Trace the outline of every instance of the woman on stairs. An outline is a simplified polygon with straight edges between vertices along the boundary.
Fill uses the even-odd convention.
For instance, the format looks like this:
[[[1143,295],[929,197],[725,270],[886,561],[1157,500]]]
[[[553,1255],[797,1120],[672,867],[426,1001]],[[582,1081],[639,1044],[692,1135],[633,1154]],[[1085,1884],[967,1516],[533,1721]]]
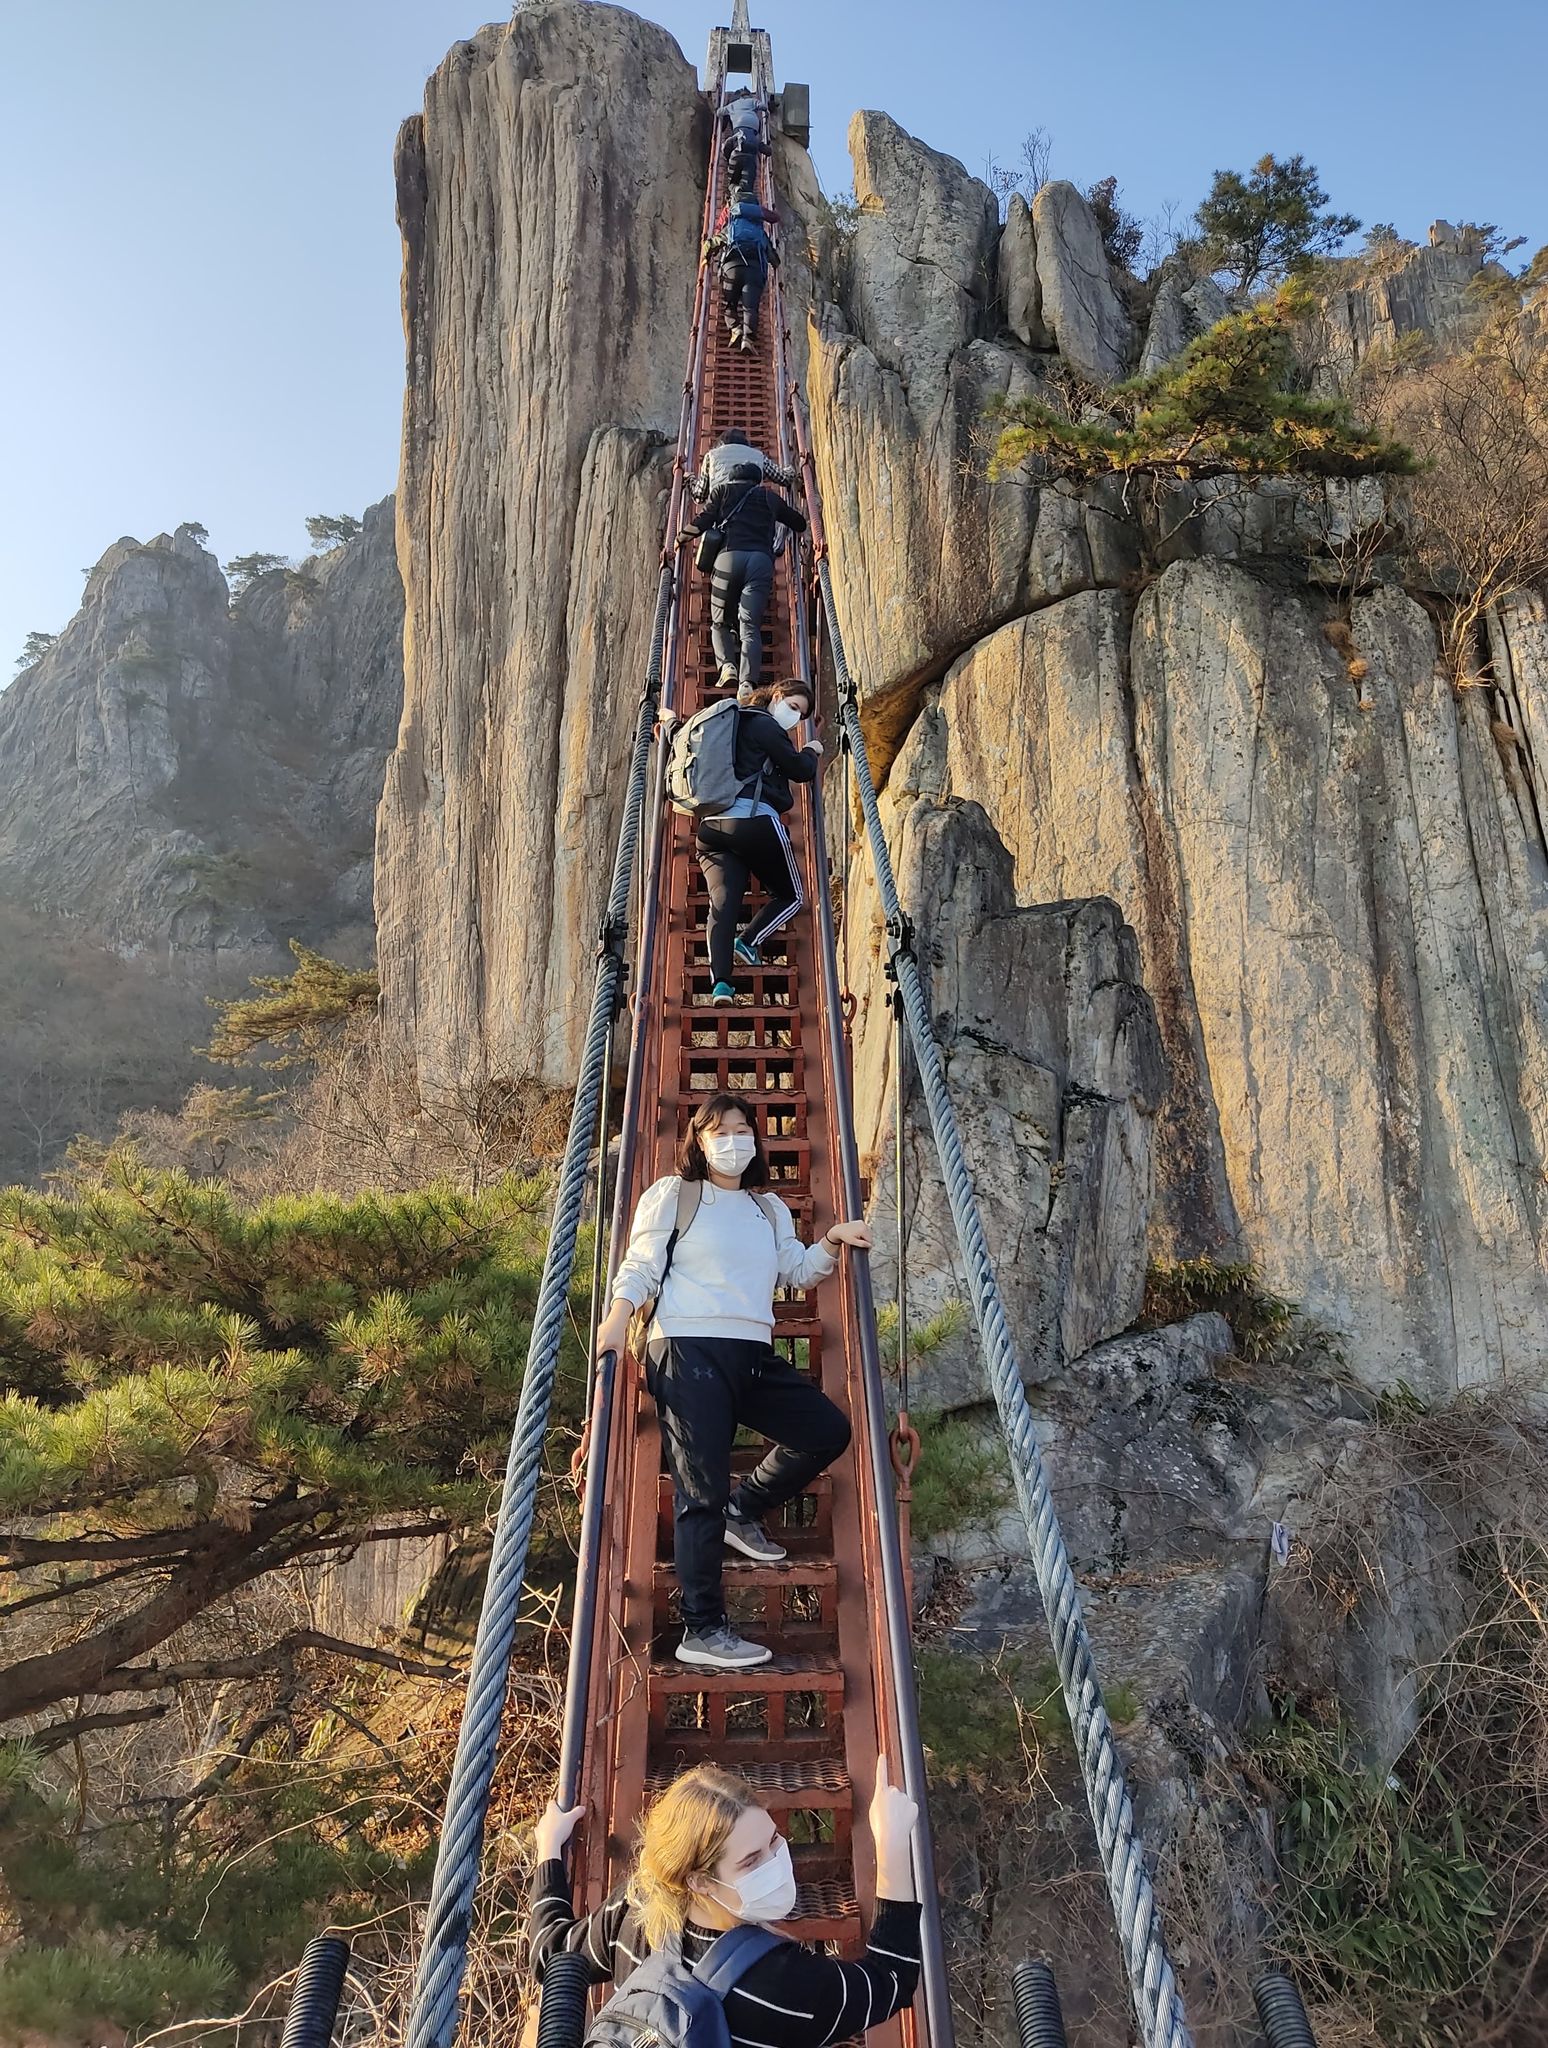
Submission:
[[[696,853],[707,887],[706,943],[712,978],[711,1002],[722,1005],[735,1001],[734,964],[753,969],[762,964],[761,944],[785,927],[804,905],[801,879],[783,817],[793,806],[791,781],[813,782],[822,756],[822,742],[814,737],[798,749],[791,738],[796,727],[813,714],[812,691],[802,678],[792,678],[769,689],[749,694],[738,716],[733,767],[744,791],[725,812],[697,819],[695,830]],[[768,901],[737,936],[749,883],[754,876],[764,887]]]
[[[764,1518],[803,1491],[848,1446],[850,1422],[828,1397],[772,1347],[775,1287],[807,1288],[834,1272],[839,1245],[869,1249],[872,1235],[864,1221],[837,1222],[810,1248],[799,1243],[787,1205],[768,1192],[768,1163],[752,1104],[732,1094],[716,1094],[698,1108],[678,1150],[677,1174],[659,1179],[641,1196],[597,1340],[597,1353],[624,1350],[632,1313],[652,1303],[643,1364],[657,1408],[674,1489],[674,1551],[685,1631],[675,1657],[684,1664],[722,1671],[746,1670],[770,1661],[770,1649],[741,1638],[729,1625],[722,1577],[726,1547],[755,1562],[776,1563],[787,1554],[761,1527]],[[732,1488],[731,1451],[738,1426],[758,1431],[773,1445],[754,1472]]]
[[[597,1981],[622,1984],[651,1951],[675,1943],[689,1967],[700,1965],[721,1934],[740,1925],[767,1927],[794,1915],[798,1896],[788,1845],[745,1779],[713,1765],[701,1765],[678,1777],[645,1816],[635,1873],[595,1913],[576,1919],[561,1853],[584,1810],[551,1803],[535,1829],[536,1859],[529,1925],[529,1961],[540,1982],[548,1958],[561,1951],[584,1954]],[[891,1785],[885,1760],[880,1760],[869,1815],[877,1859],[877,1900],[867,1948],[859,1961],[845,1962],[787,1938],[775,1939],[723,1992],[726,2021],[734,2048],[816,2048],[856,2036],[912,2004],[920,1972],[920,1911],[911,1849],[917,1806],[904,1790]]]
[[[728,480],[715,486],[693,522],[678,537],[683,546],[711,528],[722,535],[711,572],[710,603],[713,648],[721,683],[755,688],[760,680],[762,656],[761,627],[773,590],[776,521],[798,534],[806,530],[806,517],[777,493],[764,487],[762,457],[735,465]]]

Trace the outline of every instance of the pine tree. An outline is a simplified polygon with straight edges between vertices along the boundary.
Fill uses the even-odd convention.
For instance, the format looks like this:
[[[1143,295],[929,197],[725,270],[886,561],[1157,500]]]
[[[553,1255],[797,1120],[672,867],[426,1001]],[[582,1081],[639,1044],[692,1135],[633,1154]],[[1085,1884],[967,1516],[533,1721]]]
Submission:
[[[998,478],[1032,459],[1048,479],[1082,483],[1107,475],[1190,481],[1232,476],[1247,482],[1272,477],[1340,477],[1411,473],[1416,463],[1407,447],[1358,422],[1345,399],[1310,397],[1293,390],[1292,328],[1309,308],[1304,294],[1287,285],[1271,301],[1228,316],[1192,342],[1175,363],[1101,393],[1097,408],[1083,407],[1079,418],[1038,398],[1003,401],[990,410],[1000,429],[991,472]]]
[[[307,533],[315,548],[321,551],[327,551],[342,545],[357,536],[362,530],[362,521],[351,515],[311,515],[305,521]]]
[[[264,992],[258,997],[212,1002],[221,1019],[207,1053],[211,1059],[236,1065],[262,1044],[277,1047],[277,1057],[263,1064],[275,1070],[313,1061],[351,1017],[374,1006],[379,996],[379,981],[375,970],[351,970],[291,939],[290,948],[299,965],[291,976],[252,976],[250,985]]]
[[[1243,298],[1306,267],[1315,257],[1330,254],[1362,225],[1354,216],[1326,210],[1328,196],[1319,184],[1317,170],[1298,153],[1281,162],[1270,153],[1259,160],[1246,176],[1229,170],[1215,172],[1211,190],[1197,210],[1198,252],[1205,270],[1230,278],[1234,295]]]
[[[0,1434],[0,1584],[11,1588],[0,1617],[29,1609],[29,1654],[0,1652],[0,1721],[115,1692],[151,1692],[192,1677],[253,1676],[253,1670],[154,1662],[154,1651],[215,1601],[294,1561],[408,1531],[459,1527],[483,1518],[498,1482],[522,1371],[538,1269],[538,1188],[515,1180],[475,1197],[440,1188],[405,1196],[281,1198],[243,1209],[219,1186],[118,1161],[103,1183],[66,1196],[13,1189],[0,1198]],[[45,1648],[31,1646],[40,1614],[58,1613],[58,1628]],[[257,1668],[294,1650],[283,1643],[257,1658]],[[382,1653],[334,1644],[377,1662]]]
[[[255,579],[289,567],[287,558],[276,553],[253,552],[233,558],[224,565],[224,571],[235,594],[242,594]]]
[[[58,638],[56,634],[35,630],[26,635],[22,652],[14,665],[19,672],[33,666],[42,659]]]

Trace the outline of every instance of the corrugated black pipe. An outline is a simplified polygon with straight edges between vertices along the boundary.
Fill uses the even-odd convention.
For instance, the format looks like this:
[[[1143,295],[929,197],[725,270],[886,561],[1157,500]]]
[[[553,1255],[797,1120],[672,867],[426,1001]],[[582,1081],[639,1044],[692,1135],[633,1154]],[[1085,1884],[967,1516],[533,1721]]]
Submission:
[[[339,1937],[318,1936],[308,1942],[298,1971],[294,1993],[281,2039],[281,2048],[329,2048],[342,1994],[345,1974],[351,1951],[349,1942]]]
[[[1067,2048],[1067,2036],[1053,1971],[1044,1960],[1027,1960],[1018,1965],[1013,1975],[1013,1992],[1021,2048]]]
[[[583,1955],[569,1953],[552,1955],[545,1966],[540,2004],[536,2048],[579,2048],[585,2036],[591,1977],[590,1967]]]
[[[1316,2042],[1299,1991],[1288,1975],[1279,1971],[1266,1971],[1253,1984],[1253,1996],[1269,2048],[1316,2048]]]

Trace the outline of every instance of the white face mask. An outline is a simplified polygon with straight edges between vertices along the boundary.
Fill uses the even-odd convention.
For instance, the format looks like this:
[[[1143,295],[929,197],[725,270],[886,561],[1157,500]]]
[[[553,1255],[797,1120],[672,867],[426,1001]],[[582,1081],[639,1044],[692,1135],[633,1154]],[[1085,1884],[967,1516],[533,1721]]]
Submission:
[[[773,701],[770,706],[770,714],[785,731],[790,731],[801,721],[805,714],[791,700],[782,698]]]
[[[797,1888],[788,1843],[781,1838],[768,1860],[737,1880],[714,1880],[719,1891],[730,1895],[723,1903],[743,1921],[758,1924],[784,1921],[789,1918],[797,1903]]]
[[[701,1133],[700,1142],[709,1166],[718,1173],[739,1177],[755,1157],[756,1141],[752,1132],[743,1131],[727,1134]]]

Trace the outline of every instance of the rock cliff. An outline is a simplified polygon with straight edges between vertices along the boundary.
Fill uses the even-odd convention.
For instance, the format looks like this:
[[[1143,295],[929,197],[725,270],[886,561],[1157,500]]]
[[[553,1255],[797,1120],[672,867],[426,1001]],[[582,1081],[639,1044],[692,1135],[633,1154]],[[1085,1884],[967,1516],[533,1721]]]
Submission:
[[[401,602],[391,544],[391,500],[368,510],[358,537],[296,572],[262,575],[233,601],[217,563],[188,526],[145,543],[118,540],[91,572],[79,612],[41,659],[0,696],[0,884],[12,899],[78,920],[124,955],[149,954],[194,972],[233,954],[275,949],[293,934],[316,942],[350,928],[367,944],[371,911],[370,820],[400,691]]]
[[[43,657],[0,695],[0,894],[10,968],[0,1022],[0,1180],[44,1172],[77,1130],[105,1136],[124,1109],[169,1106],[197,1075],[190,1048],[208,1034],[207,994],[235,994],[253,973],[288,970],[290,937],[358,959],[371,955],[373,812],[401,695],[401,594],[393,551],[391,501],[369,509],[357,538],[294,571],[262,575],[233,600],[218,565],[190,526],[145,542],[118,540],[90,573],[80,610]]]
[[[858,215],[848,236],[826,230],[805,153],[782,144],[795,322],[809,298],[808,391],[839,601],[878,773],[892,773],[899,848],[930,831],[963,862],[964,804],[1008,857],[1011,895],[994,910],[927,888],[944,957],[955,922],[1071,899],[1107,898],[1135,936],[1137,976],[1153,1002],[1169,1082],[1133,1084],[1157,1115],[1151,1255],[1242,1257],[1341,1333],[1357,1371],[1438,1391],[1539,1370],[1545,1294],[1545,858],[1537,771],[1548,646],[1535,597],[1518,599],[1492,623],[1498,689],[1457,702],[1438,678],[1430,619],[1394,586],[1325,593],[1308,558],[1383,509],[1348,491],[1312,503],[1283,485],[1196,509],[1159,552],[1110,495],[988,481],[983,411],[991,394],[1030,392],[1063,363],[1094,377],[1164,360],[1224,309],[1215,288],[1164,273],[1142,337],[1080,193],[1056,182],[1001,223],[988,188],[878,112],[851,124]],[[693,267],[705,138],[694,76],[669,37],[624,10],[541,0],[451,53],[398,145],[409,381],[397,536],[407,598],[405,704],[378,822],[378,906],[387,1031],[432,1086],[528,1075],[561,1085],[573,1070],[631,707],[643,659]],[[1329,313],[1361,347],[1414,328],[1454,341],[1482,251],[1446,230],[1341,287]],[[1024,1058],[985,989],[954,989],[975,1010],[988,1096]],[[1047,1330],[1112,1334],[1049,1297],[1028,1315],[1045,1366]],[[862,1123],[886,1129],[887,1061],[861,1051]],[[566,316],[600,280],[614,310],[582,349]],[[1047,1236],[1049,1165],[1026,1156],[1025,1225]],[[1094,1269],[1133,1271],[1132,1231],[1122,1223]],[[856,942],[874,940],[863,886],[850,902]]]
[[[377,864],[378,943],[388,1034],[426,1087],[472,1087],[511,1074],[570,1079],[613,841],[627,732],[643,674],[695,276],[707,131],[694,72],[666,32],[618,8],[542,0],[455,48],[429,81],[424,112],[404,125],[396,153],[408,374],[397,538],[406,599],[404,707],[379,813]]]
[[[843,620],[877,758],[905,788],[979,805],[1012,857],[1019,904],[1109,896],[1138,935],[1143,982],[1156,1004],[1170,1079],[1158,1137],[1156,1254],[1253,1258],[1268,1281],[1341,1331],[1356,1369],[1380,1383],[1401,1377],[1430,1392],[1543,1372],[1548,1253],[1547,999],[1548,879],[1533,742],[1548,680],[1537,598],[1518,599],[1494,621],[1498,689],[1455,699],[1441,675],[1429,616],[1395,587],[1368,588],[1348,611],[1360,682],[1323,631],[1343,617],[1305,572],[1309,530],[1329,517],[1281,490],[1206,514],[1177,545],[1210,556],[1139,574],[1139,535],[1102,507],[1009,480],[992,485],[972,459],[977,417],[989,389],[1026,389],[1047,363],[1022,337],[1050,333],[1080,369],[1113,373],[1126,351],[1073,189],[1048,186],[1041,209],[1011,212],[998,249],[983,187],[882,117],[859,115],[851,135],[863,212],[843,300],[816,313],[812,373],[814,423]],[[1483,259],[1443,241],[1406,261],[1413,289],[1394,298],[1392,280],[1343,295],[1345,317],[1429,320],[1438,341],[1454,339],[1456,279]],[[887,317],[911,265],[937,279],[931,304]],[[1218,310],[1177,298],[1176,339]],[[857,896],[853,939],[874,942],[869,904]],[[1000,312],[967,285],[996,273]],[[912,829],[901,801],[893,813],[900,851]]]

